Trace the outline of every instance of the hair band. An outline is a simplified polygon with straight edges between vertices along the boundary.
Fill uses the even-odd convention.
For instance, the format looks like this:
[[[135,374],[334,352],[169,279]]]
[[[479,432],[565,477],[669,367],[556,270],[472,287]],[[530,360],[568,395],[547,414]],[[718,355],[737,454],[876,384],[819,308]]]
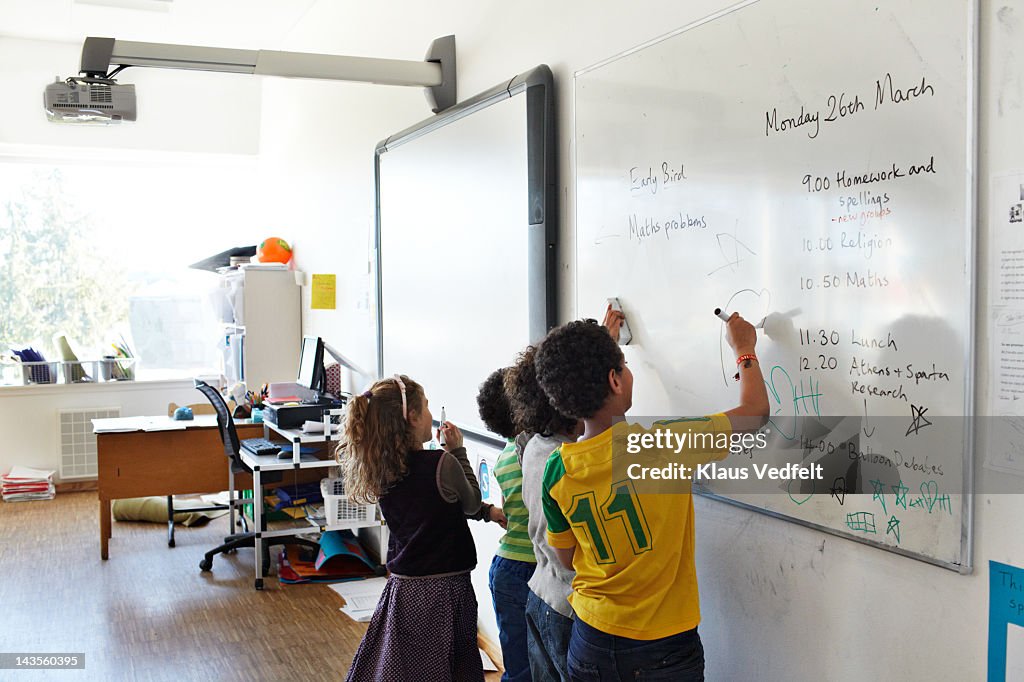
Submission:
[[[401,392],[402,404],[403,419],[408,421],[407,410],[407,404],[406,387],[402,379],[399,374],[395,374],[393,378],[399,387]]]

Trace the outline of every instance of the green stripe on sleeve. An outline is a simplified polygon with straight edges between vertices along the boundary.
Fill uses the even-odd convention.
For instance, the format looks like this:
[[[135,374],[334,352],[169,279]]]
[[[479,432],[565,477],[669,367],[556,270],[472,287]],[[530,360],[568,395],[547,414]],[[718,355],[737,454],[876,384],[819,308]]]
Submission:
[[[549,532],[554,533],[561,533],[569,530],[570,526],[562,511],[551,494],[551,490],[566,474],[560,448],[552,453],[547,462],[542,480],[542,503]]]

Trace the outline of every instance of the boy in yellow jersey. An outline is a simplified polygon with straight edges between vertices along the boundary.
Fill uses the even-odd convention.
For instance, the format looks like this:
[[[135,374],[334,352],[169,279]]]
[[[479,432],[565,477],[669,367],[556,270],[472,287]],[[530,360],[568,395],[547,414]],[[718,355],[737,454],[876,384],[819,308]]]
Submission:
[[[619,420],[631,408],[633,376],[611,334],[592,320],[570,322],[552,331],[538,347],[535,362],[538,381],[559,413],[585,420],[585,431],[579,442],[565,444],[551,455],[544,472],[542,500],[548,527],[548,541],[564,564],[576,570],[570,601],[576,614],[568,655],[568,669],[572,680],[703,680],[704,658],[697,627],[700,617],[694,557],[693,503],[688,487],[675,486],[672,493],[652,493],[624,475],[620,460],[613,469],[613,451],[622,456],[628,436],[648,430]],[[672,461],[689,466],[726,456],[728,449],[720,444],[735,431],[756,429],[767,419],[769,407],[765,384],[755,355],[756,331],[736,313],[727,322],[727,340],[738,356],[741,404],[732,410],[707,417],[656,422],[655,428],[689,437],[690,448],[672,452]]]

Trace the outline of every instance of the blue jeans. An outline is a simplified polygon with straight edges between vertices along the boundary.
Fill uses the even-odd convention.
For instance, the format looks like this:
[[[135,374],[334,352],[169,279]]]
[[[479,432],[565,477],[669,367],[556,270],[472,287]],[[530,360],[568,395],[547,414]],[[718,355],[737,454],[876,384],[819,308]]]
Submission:
[[[697,629],[654,640],[636,640],[604,633],[576,618],[568,652],[568,666],[571,680],[575,682],[640,680],[674,682],[704,682],[704,662],[703,649]]]
[[[567,654],[572,631],[573,620],[553,609],[544,601],[531,591],[527,597],[526,614],[528,636],[530,669],[533,679],[539,682],[569,682],[569,677],[567,662]]]
[[[534,571],[535,564],[507,559],[496,555],[492,562],[489,573],[489,584],[492,595],[499,631],[499,637],[505,670],[501,678],[502,682],[532,682],[527,653],[527,633],[525,609],[529,590],[527,583]]]

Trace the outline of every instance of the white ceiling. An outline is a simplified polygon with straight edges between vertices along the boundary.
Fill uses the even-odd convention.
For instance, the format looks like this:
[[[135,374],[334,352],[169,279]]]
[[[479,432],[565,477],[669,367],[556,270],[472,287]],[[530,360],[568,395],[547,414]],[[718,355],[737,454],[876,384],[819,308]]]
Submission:
[[[290,32],[318,0],[0,0],[0,37],[22,38],[77,43],[89,36],[108,37],[124,40],[172,43],[250,49],[279,49]]]

